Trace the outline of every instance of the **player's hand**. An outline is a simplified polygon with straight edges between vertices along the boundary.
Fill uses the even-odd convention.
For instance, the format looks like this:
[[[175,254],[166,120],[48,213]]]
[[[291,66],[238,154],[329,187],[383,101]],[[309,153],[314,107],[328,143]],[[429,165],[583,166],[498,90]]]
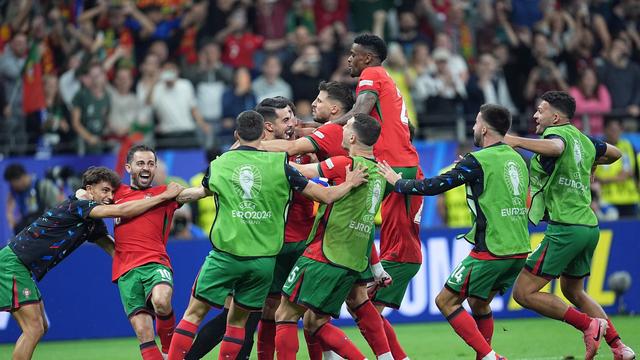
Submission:
[[[518,147],[517,138],[518,137],[508,134],[507,133],[504,137],[503,142],[508,145],[515,148],[516,147]]]
[[[374,279],[378,287],[386,287],[392,284],[392,278],[384,269],[381,263],[375,263],[377,264],[372,264],[371,267]]]
[[[163,195],[166,199],[172,199],[179,195],[185,188],[181,185],[177,183],[173,182],[171,182],[167,187]]]
[[[401,174],[397,173],[390,167],[386,161],[381,162],[383,163],[377,163],[378,171],[390,184],[395,186],[396,182],[402,178]]]
[[[367,179],[368,175],[365,171],[365,168],[358,164],[354,169],[355,170],[350,170],[349,166],[346,166],[346,177],[345,182],[348,182],[352,184],[356,187],[369,181]]]
[[[84,189],[79,189],[75,192],[75,196],[77,199],[90,200],[91,200],[91,198],[88,192]]]

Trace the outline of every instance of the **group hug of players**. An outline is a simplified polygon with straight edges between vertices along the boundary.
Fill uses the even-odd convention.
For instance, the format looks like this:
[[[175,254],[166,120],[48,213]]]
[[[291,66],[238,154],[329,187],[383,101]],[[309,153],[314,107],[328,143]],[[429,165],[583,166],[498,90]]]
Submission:
[[[29,359],[48,326],[41,295],[35,283],[85,241],[94,242],[113,257],[112,281],[118,285],[123,306],[139,341],[142,359],[201,359],[219,343],[219,359],[248,359],[256,330],[258,359],[294,360],[299,352],[297,325],[302,318],[309,359],[366,359],[362,352],[330,321],[345,303],[377,359],[408,359],[388,321],[379,314],[386,307],[399,308],[408,285],[423,261],[418,234],[423,195],[436,195],[464,184],[475,225],[463,238],[474,245],[472,252],[452,271],[435,303],[458,335],[475,351],[477,359],[506,359],[492,350],[493,320],[489,304],[494,296],[514,286],[513,297],[518,303],[545,316],[567,322],[583,332],[587,359],[594,358],[603,337],[617,359],[635,359],[635,354],[622,341],[601,307],[584,292],[584,278],[589,275],[591,259],[599,237],[598,221],[590,207],[590,177],[593,166],[615,162],[622,155],[615,147],[584,135],[568,122],[574,116],[575,102],[566,92],[544,93],[534,117],[539,140],[508,135],[512,117],[504,107],[488,104],[481,106],[473,128],[474,142],[481,149],[463,156],[448,173],[424,180],[410,136],[404,103],[398,89],[381,65],[386,57],[386,44],[374,35],[361,35],[355,39],[349,60],[350,75],[359,78],[355,100],[348,86],[334,82],[322,82],[312,107],[315,120],[324,124],[307,136],[294,139],[295,116],[292,102],[280,97],[265,99],[256,109],[243,112],[236,119],[237,145],[210,163],[200,186],[186,189],[178,185],[152,186],[157,160],[154,150],[142,144],[130,148],[125,164],[131,183],[125,186],[110,168],[92,167],[83,174],[82,190],[45,214],[14,237],[0,252],[0,311],[10,311],[23,331],[13,351],[13,359]],[[193,285],[189,305],[177,327],[171,303],[174,276],[165,247],[173,212],[182,204],[212,196],[218,213],[210,232],[212,246]],[[544,241],[531,253],[527,222],[548,221]],[[570,307],[555,295],[540,291],[551,280],[559,277],[564,296],[578,308]],[[375,216],[380,211],[382,217],[380,257],[373,245]],[[529,170],[515,147],[534,152]],[[102,218],[115,217],[114,239],[109,236]],[[200,326],[211,307],[224,308],[214,319]],[[326,177],[331,186],[324,187],[307,179]],[[466,300],[473,314],[468,314],[461,305]],[[314,201],[322,204],[314,216]],[[157,332],[161,347],[154,340]]]

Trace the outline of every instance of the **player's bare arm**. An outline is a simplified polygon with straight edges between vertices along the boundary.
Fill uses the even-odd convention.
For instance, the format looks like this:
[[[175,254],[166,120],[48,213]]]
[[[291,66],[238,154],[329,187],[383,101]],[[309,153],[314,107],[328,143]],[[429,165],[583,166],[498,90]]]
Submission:
[[[114,256],[115,248],[115,243],[113,238],[109,235],[103,237],[98,239],[95,243],[109,255],[112,257]]]
[[[312,178],[320,176],[317,163],[307,164],[298,164],[294,162],[290,162],[289,164],[295,168],[303,175],[308,178]]]
[[[611,164],[616,161],[622,157],[622,154],[620,150],[616,147],[612,145],[607,143],[607,146],[605,154],[600,157],[596,159],[596,164]]]
[[[213,194],[210,190],[205,188],[202,185],[197,187],[193,187],[185,189],[176,197],[176,201],[181,204],[197,201],[201,199],[212,195]]]
[[[315,152],[315,148],[310,140],[306,138],[299,138],[294,141],[278,139],[276,140],[262,141],[261,144],[262,149],[272,152],[285,152],[291,155],[300,155]]]
[[[353,108],[344,115],[336,120],[332,120],[331,122],[341,125],[345,125],[348,121],[354,114],[359,113],[370,114],[376,103],[378,99],[376,94],[375,94],[370,91],[366,91],[359,94],[353,107]]]
[[[563,153],[565,146],[563,141],[559,138],[543,139],[531,139],[522,137],[514,136],[507,134],[504,138],[504,143],[505,143],[513,147],[517,147],[528,150],[541,155],[551,157],[558,157]]]
[[[346,178],[345,182],[337,186],[333,186],[326,188],[312,182],[309,182],[302,192],[303,195],[313,200],[327,204],[331,204],[346,195],[351,189],[356,187],[367,181],[367,175],[362,167],[359,166],[352,170],[351,171],[347,165],[346,170]]]
[[[111,205],[100,205],[93,208],[88,216],[94,218],[122,217],[127,218],[137,216],[154,207],[166,201],[174,199],[185,187],[173,182],[168,185],[166,190],[161,194],[150,198],[132,201],[121,204]]]

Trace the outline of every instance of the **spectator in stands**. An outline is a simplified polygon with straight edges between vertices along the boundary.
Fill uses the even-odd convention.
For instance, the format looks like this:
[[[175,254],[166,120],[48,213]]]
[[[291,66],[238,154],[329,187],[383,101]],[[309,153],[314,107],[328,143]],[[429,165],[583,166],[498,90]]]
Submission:
[[[198,126],[205,135],[210,133],[209,127],[198,110],[193,85],[187,80],[179,77],[179,71],[176,63],[166,62],[163,66],[158,82],[153,87],[147,98],[147,103],[151,105],[157,117],[158,123],[156,129],[157,148],[178,147],[198,147],[198,138],[195,132]]]
[[[398,34],[394,41],[399,42],[406,57],[413,53],[413,49],[416,44],[427,43],[428,39],[423,33],[419,31],[418,22],[415,12],[407,9],[398,13]]]
[[[465,103],[465,113],[470,114],[482,105],[486,103],[497,104],[506,107],[512,115],[519,113],[511,98],[510,92],[503,72],[498,67],[497,61],[492,54],[486,53],[479,56],[475,68],[475,72],[471,77],[467,85],[467,89],[468,97]]]
[[[228,26],[228,35],[224,38],[223,43],[222,61],[226,64],[234,68],[244,67],[253,70],[255,65],[253,57],[255,53],[263,47],[264,43],[264,37],[258,34],[251,32],[247,22],[247,18],[246,9],[239,8],[231,14],[227,20]]]
[[[256,98],[252,90],[252,85],[251,78],[248,68],[237,68],[234,75],[234,85],[227,88],[223,95],[223,115],[222,125],[217,134],[218,145],[225,146],[233,144],[235,140],[233,136],[235,129],[235,120],[236,116],[247,109],[253,109],[257,103]]]
[[[78,146],[77,150],[79,154],[92,154],[101,153],[107,148],[102,137],[104,130],[108,124],[108,117],[111,105],[111,101],[106,89],[106,77],[103,69],[100,63],[95,62],[90,65],[86,78],[87,82],[85,86],[80,89],[73,99],[72,104],[71,118],[72,126],[78,137]]]
[[[262,66],[262,75],[255,79],[252,86],[252,89],[259,103],[262,99],[278,96],[282,96],[289,99],[293,98],[291,87],[288,83],[281,78],[282,66],[279,58],[275,55],[268,55]]]
[[[628,140],[621,138],[622,132],[622,127],[619,119],[612,118],[607,120],[604,130],[604,139],[606,142],[616,146],[622,153],[622,158],[614,163],[606,166],[598,166],[595,172],[596,179],[600,182],[601,188],[602,200],[612,205],[617,209],[620,218],[636,218],[638,214],[638,204],[640,201],[640,196],[635,176],[637,170],[636,157],[636,153],[632,145]]]
[[[54,206],[63,199],[59,190],[54,183],[47,179],[38,179],[36,175],[27,173],[25,168],[20,164],[14,163],[7,166],[4,173],[4,179],[9,185],[10,191],[7,195],[6,206],[6,218],[8,224],[16,234],[33,221],[46,209]]]
[[[203,230],[208,231],[213,224],[216,212],[215,202],[212,207],[212,205],[209,199],[204,198],[197,201],[198,202],[191,203],[194,222]],[[205,154],[205,158],[207,166],[208,167],[210,163],[223,153],[216,147],[211,147],[206,150]],[[189,181],[190,186],[195,187],[200,186],[205,175],[205,168],[204,170],[194,175]]]
[[[177,183],[185,187],[189,184],[181,177],[177,176],[170,175],[170,173],[166,163],[158,158],[156,172],[153,180],[153,184],[157,186],[162,185],[167,185],[173,182]]]
[[[160,74],[160,64],[158,56],[154,54],[148,54],[139,68],[141,73],[136,86],[136,97],[142,105],[142,108],[140,112],[140,117],[143,121],[153,123],[154,119],[153,109],[151,105],[148,101],[149,95],[154,86],[158,81]],[[152,136],[148,139],[148,141],[153,140]]]
[[[22,108],[22,73],[27,57],[28,48],[27,35],[23,33],[15,33],[9,42],[9,46],[5,47],[4,52],[0,57],[0,77],[5,95],[5,107],[2,109],[5,120],[0,126],[1,142],[10,146],[15,150],[16,145],[24,142],[24,134],[26,130],[24,116]]]
[[[269,0],[257,0],[255,6],[255,27],[256,33],[264,37],[266,50],[272,52],[278,52],[287,47],[286,28],[286,21],[287,13],[291,11],[292,0],[273,1]]]
[[[322,32],[329,27],[333,27],[340,30],[339,33],[344,34],[347,30],[347,20],[349,13],[349,6],[348,1],[332,0],[318,0],[313,2],[314,10],[315,27],[318,34]]]
[[[445,226],[454,228],[469,227],[472,225],[471,216],[468,207],[466,191],[465,186],[460,186],[437,196],[437,210],[441,220]],[[472,150],[472,148],[469,143],[458,143],[456,150],[455,162],[460,156],[464,156]],[[439,175],[453,169],[455,163],[450,165],[440,170]]]
[[[212,41],[207,41],[202,47],[198,54],[198,64],[194,67],[186,70],[185,77],[191,81],[195,88],[197,101],[197,107],[212,131],[204,145],[207,147],[211,146],[216,136],[216,132],[221,126],[220,122],[222,118],[223,104],[222,100],[225,88],[233,83],[233,70],[220,61],[220,48],[218,44]]]
[[[568,91],[568,85],[565,80],[563,75],[559,68],[553,60],[550,44],[547,36],[542,33],[536,33],[533,37],[533,43],[532,54],[536,60],[536,65],[529,73],[528,79],[524,90],[525,98],[533,109],[535,106],[534,102],[544,93],[548,91],[555,90]]]
[[[108,87],[111,100],[111,110],[109,114],[107,131],[111,135],[121,140],[128,137],[131,133],[137,130],[143,132],[151,130],[152,125],[149,118],[143,116],[143,103],[133,94],[131,90],[133,83],[132,69],[128,68],[121,68],[116,70],[113,87]]]
[[[329,75],[322,73],[322,68],[321,63],[322,59],[318,47],[314,45],[307,45],[300,54],[293,62],[287,72],[285,78],[292,88],[294,101],[301,117],[303,117],[307,114],[303,109],[310,109],[310,105],[317,95],[317,86],[320,81]]]
[[[610,49],[601,66],[598,67],[598,77],[607,88],[611,96],[613,111],[617,114],[634,118],[640,117],[640,66],[636,63],[630,60],[631,53],[631,49],[627,39],[622,36],[618,36],[613,41]]]
[[[193,240],[206,239],[207,236],[203,230],[194,223],[190,206],[183,206],[177,209],[174,213],[170,230],[170,238],[177,240]]]
[[[396,85],[402,96],[409,120],[417,126],[417,118],[414,106],[410,92],[414,85],[414,80],[411,76],[405,55],[404,56],[403,48],[397,43],[389,43],[388,48],[388,54],[384,66]]]
[[[469,77],[468,65],[464,57],[457,51],[452,42],[451,37],[447,33],[442,32],[435,34],[434,54],[437,49],[442,49],[447,51],[448,57],[447,61],[449,69],[453,76],[459,77],[462,82],[466,84]]]
[[[70,113],[63,101],[58,90],[58,78],[53,75],[48,75],[43,78],[46,107],[46,118],[42,125],[43,133],[43,141],[47,147],[52,148],[56,153],[65,152],[71,152],[74,150],[72,146],[74,138],[70,123]]]
[[[604,115],[608,114],[611,110],[611,99],[607,88],[598,81],[596,73],[593,68],[585,68],[580,74],[578,82],[576,86],[572,86],[569,90],[570,95],[576,100],[576,109],[575,116],[572,122],[576,127],[592,135],[602,135],[604,123]],[[585,125],[588,125],[588,131],[586,131]]]

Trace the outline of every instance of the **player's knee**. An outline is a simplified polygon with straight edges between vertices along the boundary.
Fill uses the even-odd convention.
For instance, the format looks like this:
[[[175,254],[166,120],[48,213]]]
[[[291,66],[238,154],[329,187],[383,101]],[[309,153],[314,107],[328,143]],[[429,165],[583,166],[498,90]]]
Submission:
[[[528,291],[523,287],[519,286],[515,286],[512,295],[514,300],[520,305],[526,308],[530,306],[527,305],[529,304],[528,299]]]
[[[443,291],[442,291],[436,296],[435,301],[436,305],[441,311],[447,307],[449,300],[448,302],[448,297],[446,293]]]
[[[154,309],[157,314],[163,315],[167,315],[171,313],[172,309],[171,302],[170,298],[159,297],[151,301],[153,302]]]
[[[561,288],[562,292],[566,299],[572,303],[572,304],[577,305],[581,304],[583,301],[584,297],[586,294],[583,289],[576,289],[571,287],[565,286],[561,286]]]
[[[40,319],[34,319],[34,320],[27,322],[22,330],[25,335],[37,340],[41,339],[45,333],[45,327],[44,322]]]
[[[313,316],[305,316],[303,319],[303,325],[304,331],[311,333],[315,333],[321,326],[325,324],[328,320],[321,317],[315,316],[311,315]]]
[[[280,298],[268,297],[265,302],[264,307],[263,305],[262,318],[264,319],[268,319],[270,320],[275,319],[275,314],[277,309],[278,309],[280,302]]]

